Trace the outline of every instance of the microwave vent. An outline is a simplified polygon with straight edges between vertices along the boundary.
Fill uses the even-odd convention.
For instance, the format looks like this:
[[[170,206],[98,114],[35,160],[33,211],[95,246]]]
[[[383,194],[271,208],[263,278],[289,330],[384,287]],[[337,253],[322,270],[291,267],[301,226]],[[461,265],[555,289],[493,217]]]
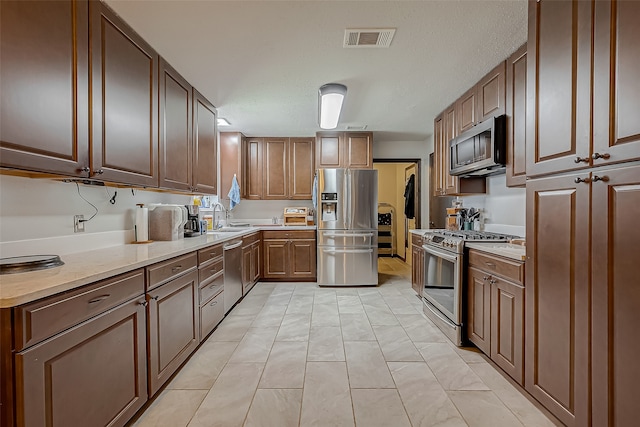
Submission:
[[[382,28],[378,29],[346,29],[345,32],[343,48],[385,48],[389,47],[394,36],[396,29],[394,28]]]

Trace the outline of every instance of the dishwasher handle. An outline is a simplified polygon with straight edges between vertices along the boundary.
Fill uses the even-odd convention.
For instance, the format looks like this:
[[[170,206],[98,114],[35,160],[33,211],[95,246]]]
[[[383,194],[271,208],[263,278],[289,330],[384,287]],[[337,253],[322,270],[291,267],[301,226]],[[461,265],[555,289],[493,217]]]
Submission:
[[[238,241],[237,243],[230,244],[226,244],[223,246],[223,250],[225,251],[229,250],[234,249],[242,245],[243,242],[242,241]]]

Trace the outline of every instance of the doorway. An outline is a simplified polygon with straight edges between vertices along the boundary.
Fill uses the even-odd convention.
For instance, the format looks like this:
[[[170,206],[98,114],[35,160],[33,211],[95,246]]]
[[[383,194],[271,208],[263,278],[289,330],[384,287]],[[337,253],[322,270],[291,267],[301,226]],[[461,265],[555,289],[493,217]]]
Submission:
[[[374,159],[372,167],[378,171],[378,191],[379,215],[379,226],[379,259],[382,260],[387,257],[398,258],[411,266],[411,249],[410,230],[420,228],[420,208],[421,204],[420,177],[420,159]],[[411,217],[405,215],[405,190],[413,174],[413,202],[407,212]]]

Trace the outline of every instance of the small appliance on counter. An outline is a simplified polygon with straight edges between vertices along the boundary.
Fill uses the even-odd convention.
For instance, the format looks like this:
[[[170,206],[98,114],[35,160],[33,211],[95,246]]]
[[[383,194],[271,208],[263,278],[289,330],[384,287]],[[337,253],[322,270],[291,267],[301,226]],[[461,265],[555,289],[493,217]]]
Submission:
[[[187,220],[184,226],[184,237],[195,237],[201,235],[203,231],[199,216],[199,205],[186,205],[187,213]]]
[[[156,241],[169,241],[178,240],[184,238],[184,227],[187,222],[187,209],[184,205],[164,204],[151,204],[148,211],[149,219],[149,239]]]
[[[308,208],[304,207],[288,207],[284,209],[284,226],[299,225],[307,225]]]

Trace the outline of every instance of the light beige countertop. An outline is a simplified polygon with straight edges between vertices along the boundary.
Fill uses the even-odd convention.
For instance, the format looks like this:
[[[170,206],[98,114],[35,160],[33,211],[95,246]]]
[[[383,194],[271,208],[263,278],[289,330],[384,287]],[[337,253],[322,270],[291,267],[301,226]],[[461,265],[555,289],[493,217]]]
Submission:
[[[493,243],[489,242],[485,243],[473,243],[465,242],[465,247],[478,250],[492,254],[520,261],[526,260],[526,247],[521,245],[516,245],[509,243]]]
[[[65,264],[62,266],[34,272],[7,274],[0,276],[0,308],[13,307],[66,291],[123,273],[217,244],[236,239],[260,230],[315,230],[316,226],[291,226],[273,225],[275,226],[244,227],[239,232],[210,232],[205,235],[172,241],[160,241],[147,244],[128,244],[64,255],[60,257]]]

